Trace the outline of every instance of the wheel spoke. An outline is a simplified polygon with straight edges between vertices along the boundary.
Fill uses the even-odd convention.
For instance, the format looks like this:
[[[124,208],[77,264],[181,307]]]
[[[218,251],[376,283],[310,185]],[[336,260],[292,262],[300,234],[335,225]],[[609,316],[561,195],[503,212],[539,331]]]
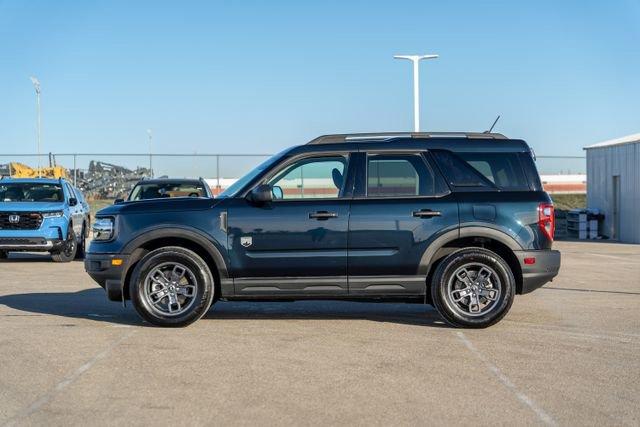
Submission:
[[[480,306],[478,296],[475,294],[471,294],[470,302],[468,308],[469,306],[469,312],[474,313],[479,313],[480,311]]]
[[[472,285],[471,284],[471,279],[470,279],[468,270],[465,268],[463,268],[456,273],[456,277],[464,284],[468,286]]]
[[[486,298],[491,301],[496,301],[498,298],[499,293],[497,289],[487,288],[489,289],[484,289],[480,291],[480,295]]]
[[[469,295],[471,293],[468,291],[468,287],[463,289],[458,289],[451,291],[452,297],[455,303],[459,302]]]
[[[196,290],[196,286],[192,285],[181,285],[176,288],[176,293],[179,295],[183,295],[187,297],[191,297],[195,296]]]
[[[172,271],[170,281],[176,283],[180,282],[181,279],[185,276],[186,270],[185,268],[178,265],[175,265]]]

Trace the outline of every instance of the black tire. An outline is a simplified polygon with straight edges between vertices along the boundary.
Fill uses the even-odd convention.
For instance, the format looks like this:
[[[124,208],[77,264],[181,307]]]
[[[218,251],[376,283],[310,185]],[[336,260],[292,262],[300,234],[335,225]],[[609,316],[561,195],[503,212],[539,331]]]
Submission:
[[[509,265],[497,254],[489,250],[481,248],[466,248],[455,252],[446,257],[438,266],[435,272],[431,288],[431,296],[435,307],[442,317],[450,324],[456,327],[477,328],[485,328],[498,322],[507,314],[513,302],[515,294],[515,279]]]
[[[8,257],[8,252],[3,250],[1,251],[0,252],[0,259],[7,259]]]
[[[74,260],[77,252],[78,246],[76,237],[75,233],[71,224],[68,227],[67,238],[63,245],[60,249],[56,251],[51,253],[52,259],[55,262],[65,263],[70,262]]]
[[[81,260],[85,258],[86,248],[86,224],[83,224],[83,227],[81,233],[80,240],[77,245],[77,250],[75,255],[75,259],[80,260]]]
[[[180,247],[163,247],[148,253],[137,264],[131,276],[130,293],[134,308],[143,319],[157,326],[170,327],[184,327],[200,319],[208,310],[212,304],[214,297],[214,279],[208,266],[200,256],[193,251]],[[186,270],[181,277],[188,283],[182,286],[177,282],[175,283],[165,275],[172,265]],[[194,285],[195,289],[192,296],[176,293],[181,288],[185,289]],[[169,288],[172,283],[175,290],[172,294],[174,299],[178,297],[178,302],[171,304]],[[163,285],[151,279],[152,275],[163,278]],[[178,307],[177,314],[171,314],[167,311]],[[173,269],[171,274],[177,270]]]

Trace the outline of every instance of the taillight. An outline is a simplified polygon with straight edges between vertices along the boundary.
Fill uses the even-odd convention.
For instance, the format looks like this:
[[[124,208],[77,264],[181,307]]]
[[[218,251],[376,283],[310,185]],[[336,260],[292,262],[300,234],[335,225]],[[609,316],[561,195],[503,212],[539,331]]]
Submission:
[[[555,221],[554,208],[553,204],[543,203],[538,206],[539,219],[538,224],[543,233],[551,240],[555,239],[554,238],[555,228]]]

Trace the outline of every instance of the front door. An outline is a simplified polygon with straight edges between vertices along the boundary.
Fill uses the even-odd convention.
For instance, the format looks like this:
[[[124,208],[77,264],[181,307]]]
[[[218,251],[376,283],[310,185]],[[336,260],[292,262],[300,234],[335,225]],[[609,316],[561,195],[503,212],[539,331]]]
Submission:
[[[420,295],[425,293],[426,285],[425,276],[419,272],[422,257],[430,244],[440,233],[456,229],[458,225],[458,206],[443,180],[429,163],[422,153],[369,152],[360,154],[358,160],[363,175],[358,180],[351,208],[350,219],[348,262],[350,295]]]
[[[293,159],[281,166],[262,181],[273,186],[274,201],[260,205],[241,198],[232,201],[228,208],[228,240],[232,274],[236,296],[267,295],[314,295],[347,293],[347,239],[350,197],[345,197],[344,190],[349,156],[345,154],[324,155]]]

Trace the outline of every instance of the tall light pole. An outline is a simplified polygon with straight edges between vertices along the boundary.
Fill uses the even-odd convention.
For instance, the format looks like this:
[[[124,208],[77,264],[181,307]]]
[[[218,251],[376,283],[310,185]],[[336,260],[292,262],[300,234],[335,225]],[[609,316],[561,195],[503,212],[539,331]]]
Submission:
[[[147,129],[148,138],[149,142],[149,168],[151,177],[153,177],[153,173],[152,156],[152,131],[151,129]]]
[[[438,55],[395,55],[394,58],[397,59],[404,59],[411,60],[413,63],[414,96],[414,131],[419,133],[420,129],[420,116],[419,93],[419,61],[423,59],[433,59],[438,58]]]
[[[30,78],[34,86],[36,94],[37,119],[37,159],[38,177],[41,177],[40,148],[41,144],[41,117],[40,96],[41,92],[40,83],[36,77],[32,76]]]

